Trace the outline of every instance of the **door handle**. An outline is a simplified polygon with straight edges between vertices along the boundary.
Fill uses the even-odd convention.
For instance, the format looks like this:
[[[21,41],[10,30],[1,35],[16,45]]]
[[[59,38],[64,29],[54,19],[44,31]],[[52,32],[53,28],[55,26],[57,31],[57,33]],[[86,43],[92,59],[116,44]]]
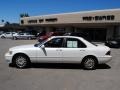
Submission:
[[[86,51],[84,50],[79,50],[82,51]]]
[[[59,50],[62,51],[62,49]]]
[[[55,51],[60,51],[58,49]]]
[[[62,51],[62,49],[56,49],[56,51]]]

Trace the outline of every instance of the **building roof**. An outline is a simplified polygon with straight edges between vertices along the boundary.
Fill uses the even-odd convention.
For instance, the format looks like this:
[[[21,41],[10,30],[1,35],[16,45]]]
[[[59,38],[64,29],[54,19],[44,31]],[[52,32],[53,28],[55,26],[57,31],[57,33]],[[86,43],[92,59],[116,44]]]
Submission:
[[[115,11],[120,11],[120,8],[116,8],[118,9],[109,9],[97,10],[84,11],[75,12],[63,13],[54,14],[44,15],[35,16],[25,17],[22,18],[34,18],[43,17],[41,16],[45,17],[50,16],[63,15],[76,14],[89,13],[99,12],[103,12],[108,11],[106,12]]]

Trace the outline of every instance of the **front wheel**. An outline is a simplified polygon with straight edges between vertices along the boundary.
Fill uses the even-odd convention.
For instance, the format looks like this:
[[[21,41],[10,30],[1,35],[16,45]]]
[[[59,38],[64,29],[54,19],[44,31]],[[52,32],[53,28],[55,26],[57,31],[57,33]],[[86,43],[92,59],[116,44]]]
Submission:
[[[15,57],[14,62],[14,63],[17,68],[22,68],[20,69],[28,67],[30,63],[28,58],[24,55],[19,55]]]
[[[97,62],[95,58],[91,57],[88,57],[84,59],[82,63],[84,69],[91,70],[97,69],[96,68]]]
[[[17,40],[17,38],[15,37],[13,37],[13,40]]]
[[[28,37],[28,40],[31,40],[31,37]]]

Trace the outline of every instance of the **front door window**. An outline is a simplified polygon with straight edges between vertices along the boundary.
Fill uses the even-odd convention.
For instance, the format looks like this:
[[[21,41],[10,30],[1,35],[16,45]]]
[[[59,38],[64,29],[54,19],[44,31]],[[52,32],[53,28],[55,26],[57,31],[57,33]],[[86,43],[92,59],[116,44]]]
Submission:
[[[47,47],[54,48],[59,48],[63,46],[63,38],[55,38],[51,40],[44,44],[46,48]]]

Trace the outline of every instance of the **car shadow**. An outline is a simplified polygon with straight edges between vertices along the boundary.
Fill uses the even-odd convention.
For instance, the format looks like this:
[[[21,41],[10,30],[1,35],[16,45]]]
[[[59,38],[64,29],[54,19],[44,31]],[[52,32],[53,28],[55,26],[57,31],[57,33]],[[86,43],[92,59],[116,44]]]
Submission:
[[[97,65],[96,69],[111,69],[111,67],[109,65],[105,64],[100,64],[98,65]]]
[[[42,68],[46,69],[44,68],[49,69],[81,69],[83,68],[79,65],[81,64],[75,64],[61,63],[33,63],[32,65],[31,63],[31,68]]]
[[[62,63],[33,63],[32,65],[31,63],[31,68],[37,68],[50,69],[83,69],[82,65],[78,64]],[[111,67],[109,65],[105,64],[99,64],[101,65],[97,65],[96,69],[110,69]]]

